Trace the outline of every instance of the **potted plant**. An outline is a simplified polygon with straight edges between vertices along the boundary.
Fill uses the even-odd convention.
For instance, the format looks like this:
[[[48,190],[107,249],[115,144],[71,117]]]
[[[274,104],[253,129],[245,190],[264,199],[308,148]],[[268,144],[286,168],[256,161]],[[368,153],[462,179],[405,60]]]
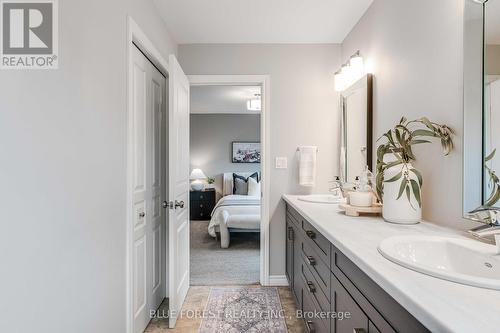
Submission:
[[[207,180],[207,184],[208,184],[206,188],[208,189],[212,189],[215,188],[215,177],[208,177]]]
[[[416,160],[413,150],[413,145],[431,143],[430,138],[439,138],[445,155],[449,154],[453,148],[453,130],[448,126],[435,123],[424,117],[416,120],[408,121],[404,116],[397,125],[382,135],[378,140],[385,140],[386,142],[377,148],[377,164],[376,191],[379,198],[383,203],[383,216],[386,221],[401,224],[412,224],[420,222],[422,202],[421,191],[423,180],[422,173],[413,167],[412,162]]]

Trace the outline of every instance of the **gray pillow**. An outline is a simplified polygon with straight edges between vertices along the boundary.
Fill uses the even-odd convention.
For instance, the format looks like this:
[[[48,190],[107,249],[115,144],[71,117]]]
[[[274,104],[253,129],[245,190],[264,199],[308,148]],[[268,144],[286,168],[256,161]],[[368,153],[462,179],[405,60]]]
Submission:
[[[233,173],[233,185],[234,183],[233,190],[233,194],[238,195],[248,195],[248,178],[253,178],[257,180],[258,182],[258,173],[256,172],[254,173],[248,177],[246,177]]]

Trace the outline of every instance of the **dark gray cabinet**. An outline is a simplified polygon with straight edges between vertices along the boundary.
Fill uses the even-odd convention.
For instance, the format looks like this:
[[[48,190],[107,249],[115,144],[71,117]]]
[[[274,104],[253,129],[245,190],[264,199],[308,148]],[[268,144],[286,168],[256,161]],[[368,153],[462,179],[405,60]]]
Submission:
[[[205,190],[201,191],[190,191],[190,220],[210,220],[211,213],[215,206],[216,202],[216,190]]]
[[[286,250],[286,275],[295,298],[298,308],[304,311],[304,320],[308,333],[391,333],[397,332],[412,333],[429,332],[429,331],[330,242],[291,206],[287,205],[286,212],[286,231],[287,235]]]

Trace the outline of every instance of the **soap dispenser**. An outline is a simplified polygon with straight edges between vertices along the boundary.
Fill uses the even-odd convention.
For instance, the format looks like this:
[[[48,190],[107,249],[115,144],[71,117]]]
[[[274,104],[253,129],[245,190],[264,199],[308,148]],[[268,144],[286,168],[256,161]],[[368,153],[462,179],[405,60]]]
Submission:
[[[360,177],[356,177],[355,182],[355,191],[350,193],[349,199],[350,205],[358,207],[372,207],[374,197],[371,185],[372,183],[373,175],[366,165],[365,169]]]

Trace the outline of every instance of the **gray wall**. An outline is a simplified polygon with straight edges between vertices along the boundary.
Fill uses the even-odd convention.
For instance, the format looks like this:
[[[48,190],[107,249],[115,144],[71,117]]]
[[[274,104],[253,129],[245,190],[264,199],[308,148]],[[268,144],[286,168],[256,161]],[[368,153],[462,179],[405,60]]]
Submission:
[[[0,78],[0,171],[2,222],[0,261],[3,265],[0,288],[1,332],[22,332],[33,329],[39,332],[125,332],[126,316],[125,256],[126,252],[126,149],[127,115],[126,111],[127,83],[126,43],[127,15],[131,15],[149,36],[165,58],[177,48],[150,0],[66,0],[59,1],[60,61],[58,70],[37,70],[1,71]],[[20,310],[30,308],[28,315]]]
[[[491,45],[487,45],[486,52],[486,73],[490,75],[500,75],[500,45],[493,45],[489,44]]]
[[[377,137],[396,123],[402,115],[412,118],[427,116],[434,121],[448,124],[456,131],[454,152],[448,157],[443,157],[438,143],[432,146],[422,146],[415,149],[418,159],[416,165],[423,173],[425,180],[423,190],[423,212],[424,218],[436,223],[458,229],[464,229],[471,226],[462,219],[462,144],[463,122],[463,48],[463,1],[449,0],[436,1],[432,0],[411,1],[389,0],[376,0],[345,40],[342,46],[342,58],[347,59],[349,55],[359,49],[372,65],[375,79],[374,84],[374,132]]]
[[[271,191],[270,204],[270,275],[283,275],[285,270],[285,228],[284,205],[281,200],[281,194],[292,193],[327,192],[329,182],[338,172],[338,160],[339,132],[338,95],[334,92],[333,75],[340,65],[340,45],[227,45],[220,45],[179,45],[179,58],[184,70],[187,74],[269,74],[271,78],[271,106],[270,115],[271,119],[270,156],[272,166],[276,156],[284,156],[288,158],[289,169],[284,170],[272,168],[269,179]],[[311,189],[301,188],[298,184],[296,149],[298,145],[318,145],[319,151],[317,185]]]
[[[260,115],[230,114],[191,114],[190,119],[190,151],[191,169],[196,168],[201,168],[207,176],[211,176],[216,177],[216,186],[217,192],[222,193],[222,173],[236,171],[245,172],[260,171],[260,164],[235,163],[231,163],[232,141],[260,141]]]

